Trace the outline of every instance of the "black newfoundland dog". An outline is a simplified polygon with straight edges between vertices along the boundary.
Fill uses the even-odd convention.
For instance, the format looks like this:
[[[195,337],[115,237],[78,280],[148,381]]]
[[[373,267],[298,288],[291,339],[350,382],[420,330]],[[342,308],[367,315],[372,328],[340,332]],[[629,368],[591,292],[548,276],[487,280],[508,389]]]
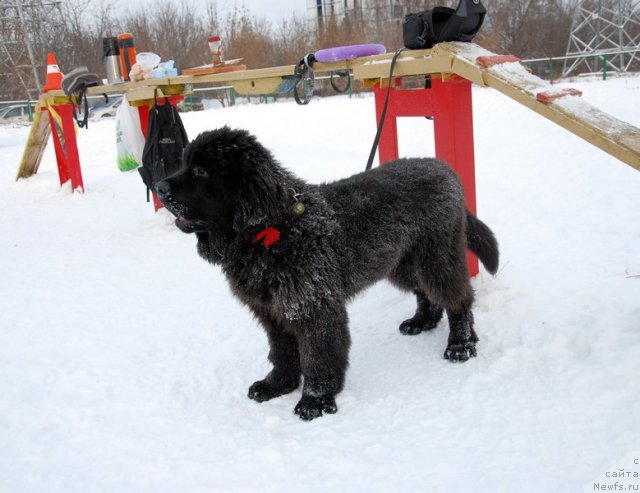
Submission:
[[[469,282],[465,249],[474,251],[491,274],[498,269],[498,245],[491,230],[466,209],[461,184],[449,166],[435,159],[402,159],[334,183],[311,185],[284,169],[266,148],[246,131],[223,128],[202,133],[185,148],[183,169],[155,185],[158,197],[176,217],[176,226],[185,233],[196,233],[198,253],[209,262],[221,265],[234,293],[251,309],[266,331],[270,346],[269,359],[274,369],[249,388],[249,398],[262,402],[296,390],[304,376],[302,396],[294,412],[307,421],[337,410],[335,397],[343,388],[350,344],[346,303],[360,291],[385,277],[402,290],[416,293],[417,313],[398,327],[402,334],[414,335],[435,328],[446,309],[450,331],[444,358],[458,363],[476,355],[477,336],[473,326],[473,292]]]

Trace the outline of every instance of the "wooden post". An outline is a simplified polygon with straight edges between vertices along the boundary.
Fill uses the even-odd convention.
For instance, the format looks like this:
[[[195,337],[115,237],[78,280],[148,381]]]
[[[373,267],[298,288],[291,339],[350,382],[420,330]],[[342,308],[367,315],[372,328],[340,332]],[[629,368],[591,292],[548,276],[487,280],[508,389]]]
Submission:
[[[444,81],[441,77],[433,77],[430,89],[391,89],[386,117],[378,148],[380,164],[397,159],[399,155],[396,118],[409,116],[418,117],[432,117],[434,121],[434,130],[436,157],[448,163],[458,174],[464,189],[467,208],[475,215],[476,205],[475,172],[471,83],[463,78],[453,76]],[[379,124],[387,92],[378,85],[374,89],[376,106],[376,119]],[[471,277],[479,272],[477,257],[468,252],[468,266]]]

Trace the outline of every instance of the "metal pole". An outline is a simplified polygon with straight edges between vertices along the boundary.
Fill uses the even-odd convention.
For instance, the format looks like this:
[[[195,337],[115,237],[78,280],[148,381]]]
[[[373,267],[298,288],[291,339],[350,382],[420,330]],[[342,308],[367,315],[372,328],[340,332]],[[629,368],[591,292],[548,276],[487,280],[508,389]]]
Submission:
[[[622,9],[622,1],[618,0],[618,44],[620,49],[624,49],[624,25]],[[624,53],[619,54],[620,59],[619,70],[624,72],[624,65],[625,67],[624,58]]]
[[[15,74],[18,78],[21,84],[25,91],[27,99],[30,100],[32,97],[29,88],[27,84],[22,76],[20,69],[16,67],[16,64],[7,46],[3,44],[2,48],[5,53],[5,55],[9,61],[11,66],[13,69]],[[37,93],[36,97],[39,95]]]
[[[600,46],[601,42],[601,20],[602,0],[598,0],[598,7],[596,15],[595,24],[596,35],[595,40],[595,51],[599,51]],[[594,72],[598,72],[598,63],[599,59],[597,56],[594,60]]]
[[[28,28],[26,25],[24,18],[24,14],[22,8],[22,0],[17,0],[16,5],[17,11],[23,30],[24,41],[27,49],[28,54],[31,64],[33,70],[35,82],[39,94],[42,93],[42,89],[38,73],[31,43],[28,32]]]

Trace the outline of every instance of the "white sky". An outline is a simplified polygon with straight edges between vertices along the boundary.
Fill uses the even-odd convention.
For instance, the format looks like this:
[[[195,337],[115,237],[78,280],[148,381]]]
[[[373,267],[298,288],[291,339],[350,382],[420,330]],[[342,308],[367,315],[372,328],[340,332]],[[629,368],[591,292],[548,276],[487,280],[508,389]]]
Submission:
[[[217,5],[220,12],[223,15],[235,7],[244,5],[251,13],[257,17],[263,17],[275,23],[284,18],[289,18],[294,12],[298,17],[305,18],[307,11],[307,4],[306,0],[217,0]],[[201,1],[205,4],[206,0],[196,0],[197,2]]]

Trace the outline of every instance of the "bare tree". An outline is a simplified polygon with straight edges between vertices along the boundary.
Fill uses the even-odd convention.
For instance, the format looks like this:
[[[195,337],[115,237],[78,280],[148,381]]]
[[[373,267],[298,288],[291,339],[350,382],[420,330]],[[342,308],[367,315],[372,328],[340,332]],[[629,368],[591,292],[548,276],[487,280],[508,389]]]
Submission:
[[[485,0],[487,14],[483,31],[479,39],[491,50],[511,53],[524,58],[530,57],[553,56],[564,55],[568,39],[571,24],[572,8],[571,2],[559,0],[522,0],[518,2],[513,2],[509,0]]]
[[[251,68],[262,68],[271,66],[275,50],[271,25],[266,20],[253,17],[246,8],[236,8],[227,17],[223,26],[223,36],[226,54],[228,58],[243,57],[245,64]]]
[[[24,47],[25,27],[11,20],[9,15],[0,16],[0,33],[3,41],[0,52],[0,92],[4,98],[36,98],[39,92],[32,73],[37,72],[44,83],[46,51],[54,50],[63,71],[84,64],[91,70],[103,76],[102,53],[102,38],[124,32],[133,33],[137,51],[153,51],[164,60],[174,59],[177,67],[183,69],[212,62],[206,39],[211,35],[221,35],[226,58],[241,58],[250,69],[297,63],[305,54],[323,48],[363,43],[382,43],[390,52],[402,46],[402,15],[411,12],[416,12],[434,7],[421,0],[408,0],[400,4],[386,0],[356,0],[353,11],[326,17],[321,25],[293,16],[274,25],[263,19],[254,17],[246,8],[236,8],[222,14],[216,0],[208,0],[205,16],[199,16],[190,0],[174,3],[170,0],[161,0],[152,9],[119,15],[111,5],[84,0],[64,1],[58,13],[33,15],[28,28],[36,63],[32,63]],[[474,41],[492,51],[512,53],[523,58],[562,55],[566,49],[573,11],[580,0],[483,0],[487,13],[484,26]],[[458,0],[440,0],[437,5],[455,7]],[[7,14],[8,0],[1,4]],[[601,0],[605,3],[616,3],[617,0]],[[12,4],[27,0],[10,0]],[[622,0],[630,4],[636,0]]]

